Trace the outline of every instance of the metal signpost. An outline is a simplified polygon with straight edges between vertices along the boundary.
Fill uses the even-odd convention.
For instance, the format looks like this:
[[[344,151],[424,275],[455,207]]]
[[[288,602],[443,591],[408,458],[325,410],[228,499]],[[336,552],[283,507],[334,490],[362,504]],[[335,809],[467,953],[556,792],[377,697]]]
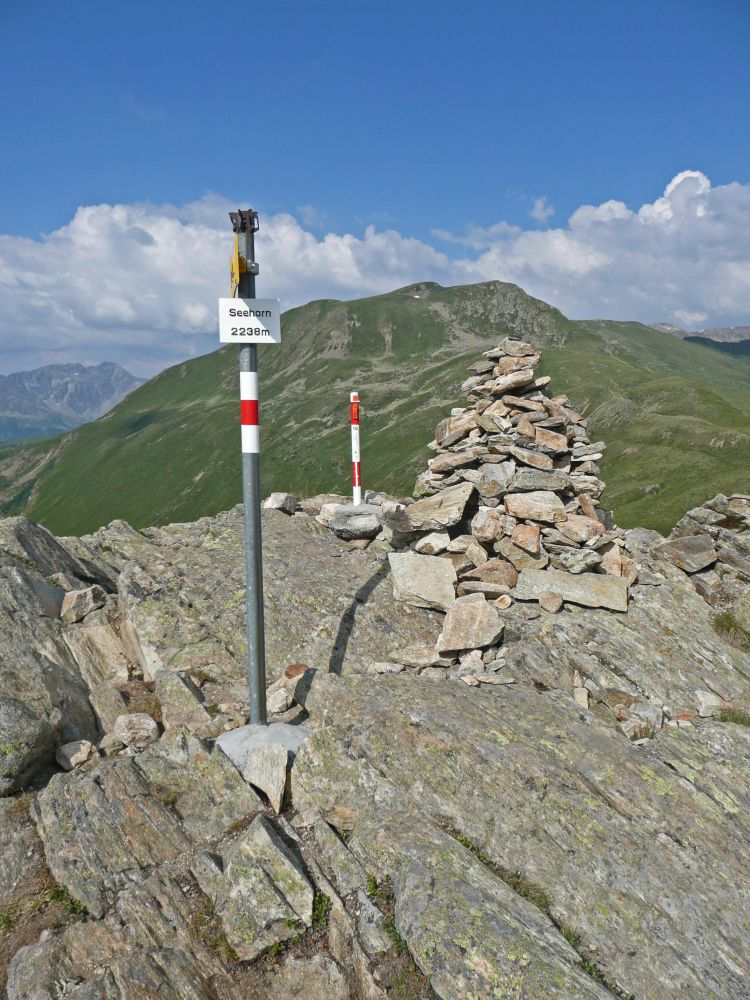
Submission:
[[[259,227],[257,211],[242,210],[229,215],[235,235],[234,251],[230,260],[232,298],[219,299],[220,342],[240,344],[241,438],[245,541],[246,587],[250,724],[267,726],[266,693],[260,486],[257,343],[280,343],[280,311],[278,299],[260,300],[255,298],[255,278],[259,271],[255,258],[254,235]]]
[[[352,477],[353,505],[358,507],[362,502],[360,444],[359,434],[360,420],[360,402],[358,392],[350,392],[350,412],[352,459]]]

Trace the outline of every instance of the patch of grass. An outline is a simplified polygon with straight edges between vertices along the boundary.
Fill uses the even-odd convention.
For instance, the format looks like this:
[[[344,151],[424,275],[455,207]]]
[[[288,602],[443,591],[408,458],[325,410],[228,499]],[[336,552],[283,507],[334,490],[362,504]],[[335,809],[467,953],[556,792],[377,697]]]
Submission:
[[[367,893],[373,901],[377,902],[383,914],[383,927],[393,944],[396,954],[400,956],[408,952],[407,944],[398,931],[395,924],[395,899],[393,889],[390,880],[377,881],[373,876],[369,876],[367,882]]]
[[[314,931],[320,930],[327,926],[332,904],[328,896],[316,889],[314,893],[312,912],[311,926]]]
[[[750,712],[739,708],[731,708],[721,712],[718,718],[722,722],[727,722],[750,727]]]
[[[381,959],[378,969],[378,979],[386,990],[388,996],[402,1000],[436,1000],[437,996],[430,986],[429,982],[416,965],[408,949],[408,945],[398,931],[395,924],[395,899],[392,884],[388,879],[378,881],[374,876],[368,876],[366,890],[368,895],[378,906],[383,916],[383,928],[392,942],[393,950]]]
[[[226,829],[226,835],[232,835],[246,830],[250,825],[258,813],[253,813],[238,819],[231,822]]]
[[[220,919],[216,913],[212,902],[208,897],[204,897],[194,910],[190,920],[190,929],[195,938],[224,961],[237,961],[237,955],[228,940]]]
[[[34,797],[32,793],[22,793],[16,796],[6,810],[5,815],[7,819],[17,822],[25,821],[29,816],[30,807]]]
[[[573,932],[570,928],[561,926],[559,929],[562,935],[570,946],[577,950],[580,944],[580,939],[578,935]]]
[[[213,683],[215,680],[214,676],[207,670],[203,668],[197,668],[189,671],[189,676],[198,687],[202,687],[206,683]]]
[[[587,975],[607,988],[610,992],[624,1000],[635,1000],[635,995],[627,994],[610,983],[596,963],[586,957],[580,936],[569,928],[558,924],[559,931],[571,947],[579,954],[582,969]]]
[[[453,831],[447,831],[461,844],[466,848],[484,865],[515,891],[519,895],[528,900],[545,913],[549,914],[550,901],[544,890],[530,881],[519,871],[512,871],[495,863],[486,855],[467,837],[459,832]]]
[[[152,797],[168,807],[173,807],[181,795],[183,790],[173,786],[157,784],[152,784],[150,790]]]
[[[423,1000],[437,1000],[437,996],[432,989],[428,980],[413,963],[402,961],[391,980],[389,990],[389,996],[399,1000],[415,1000],[419,998]]]
[[[377,880],[372,876],[368,876],[366,890],[367,894],[373,899],[380,899],[382,890]]]
[[[113,548],[109,545],[105,544],[100,546],[100,551],[104,553],[113,553]]]
[[[746,650],[750,649],[750,633],[739,623],[731,610],[715,614],[713,621],[714,630],[728,642],[732,645],[740,649]]]
[[[158,697],[154,691],[154,686],[152,682],[136,681],[130,681],[120,689],[127,702],[127,714],[146,714],[152,717],[160,726],[163,722],[162,713],[162,707]]]
[[[83,916],[88,915],[88,911],[84,904],[74,898],[66,887],[56,883],[47,893],[48,901],[62,906],[66,912],[72,915]]]
[[[67,888],[55,882],[46,866],[40,841],[32,850],[24,880],[10,901],[0,911],[0,995],[5,996],[4,989],[8,961],[20,948],[35,943],[43,931],[58,930],[84,918],[89,914],[86,907],[71,895]]]
[[[393,944],[397,955],[404,955],[408,950],[407,944],[398,931],[395,925],[395,919],[391,916],[384,916],[383,926],[390,939]]]
[[[303,940],[304,934],[302,931],[284,940],[276,942],[272,945],[264,952],[264,957],[272,959],[276,959],[289,950],[297,945]],[[284,922],[290,929],[299,926],[299,920],[288,920]]]
[[[657,733],[656,729],[652,726],[648,725],[641,731],[636,731],[630,734],[629,738],[632,743],[642,739],[653,739],[656,737]]]

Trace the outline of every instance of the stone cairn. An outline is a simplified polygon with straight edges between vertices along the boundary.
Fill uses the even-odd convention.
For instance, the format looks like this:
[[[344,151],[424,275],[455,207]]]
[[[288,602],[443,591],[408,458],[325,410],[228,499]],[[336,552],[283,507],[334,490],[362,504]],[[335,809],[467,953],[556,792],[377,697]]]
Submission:
[[[572,409],[566,396],[546,396],[549,377],[536,377],[541,353],[523,341],[505,339],[470,368],[474,374],[462,384],[470,405],[454,411],[436,427],[435,438],[428,447],[436,453],[416,482],[415,494],[422,498],[407,506],[385,501],[381,510],[385,538],[396,549],[409,546],[410,551],[389,554],[396,589],[411,603],[420,603],[419,583],[425,581],[440,594],[424,595],[423,605],[449,610],[457,597],[493,601],[501,610],[514,601],[538,601],[547,612],[557,611],[566,602],[627,612],[628,586],[635,580],[635,564],[623,553],[624,533],[613,525],[610,514],[598,506],[605,485],[599,477],[599,464],[605,445],[601,442],[589,443],[585,419]],[[415,561],[417,556],[431,557],[428,563]]]
[[[566,603],[627,613],[629,587],[637,578],[636,564],[624,549],[624,533],[599,504],[605,485],[599,477],[599,464],[605,444],[589,442],[586,420],[572,408],[568,397],[545,394],[551,378],[536,376],[541,352],[520,340],[504,339],[468,369],[473,373],[462,385],[470,405],[455,409],[439,423],[429,448],[435,453],[415,485],[416,500],[404,503],[380,494],[368,494],[369,503],[356,507],[333,502],[324,504],[317,519],[356,547],[371,545],[388,553],[395,597],[411,605],[447,613],[435,650],[394,651],[393,658],[403,667],[446,667],[470,656],[472,668],[493,660],[512,606],[534,601],[545,613],[558,613]]]

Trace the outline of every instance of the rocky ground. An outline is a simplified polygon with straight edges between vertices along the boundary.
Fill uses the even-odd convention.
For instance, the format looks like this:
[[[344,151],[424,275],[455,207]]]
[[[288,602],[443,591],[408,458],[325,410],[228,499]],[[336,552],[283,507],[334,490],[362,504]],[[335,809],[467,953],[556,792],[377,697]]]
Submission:
[[[263,515],[270,712],[299,737],[296,753],[276,743],[238,756],[229,749],[246,718],[242,511],[141,532],[117,521],[87,538],[59,538],[20,517],[0,522],[0,947],[9,1000],[72,997],[82,1000],[285,998],[606,998],[732,1000],[750,997],[750,811],[750,497],[722,495],[687,513],[668,539],[640,529],[621,532],[599,505],[603,488],[582,419],[559,397],[549,398],[514,341],[475,367],[469,405],[440,424],[418,500],[370,495],[364,508],[352,508],[336,497],[272,497]]]

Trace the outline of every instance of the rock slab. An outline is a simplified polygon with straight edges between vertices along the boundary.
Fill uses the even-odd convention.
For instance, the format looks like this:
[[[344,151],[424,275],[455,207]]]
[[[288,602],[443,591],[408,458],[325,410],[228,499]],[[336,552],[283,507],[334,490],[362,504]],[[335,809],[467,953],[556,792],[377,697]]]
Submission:
[[[482,594],[471,594],[457,598],[446,616],[443,630],[438,641],[438,649],[439,653],[485,648],[495,643],[502,636],[503,625],[497,612],[488,602]]]
[[[388,555],[393,581],[393,590],[394,598],[416,607],[432,608],[447,611],[455,600],[456,571],[450,561],[439,556],[422,555],[411,552],[395,552]]]
[[[605,608],[626,613],[628,605],[628,587],[625,579],[583,572],[575,575],[560,571],[549,569],[545,570],[523,570],[520,574],[512,595],[519,600],[538,600],[542,594],[557,593],[563,600],[593,608]]]

